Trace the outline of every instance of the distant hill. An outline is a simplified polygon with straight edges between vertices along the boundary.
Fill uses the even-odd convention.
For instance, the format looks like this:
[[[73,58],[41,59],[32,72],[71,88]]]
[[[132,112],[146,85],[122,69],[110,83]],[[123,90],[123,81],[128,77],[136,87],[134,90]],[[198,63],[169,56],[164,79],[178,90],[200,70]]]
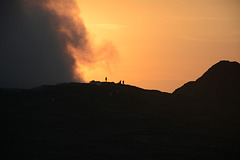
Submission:
[[[220,98],[227,99],[237,98],[238,95],[240,90],[240,64],[237,62],[224,61],[220,61],[209,69],[199,78],[195,81],[191,81],[185,84],[181,87],[177,89],[172,93],[174,94],[178,94],[196,97]]]

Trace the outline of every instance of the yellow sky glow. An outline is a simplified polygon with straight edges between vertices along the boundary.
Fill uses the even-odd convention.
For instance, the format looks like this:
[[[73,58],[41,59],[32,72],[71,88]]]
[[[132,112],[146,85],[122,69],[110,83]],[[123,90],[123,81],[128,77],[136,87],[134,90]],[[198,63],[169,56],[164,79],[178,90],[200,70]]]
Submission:
[[[78,0],[81,11],[81,15],[91,38],[96,44],[100,44],[104,41],[111,41],[115,46],[119,53],[118,57],[111,66],[110,68],[97,64],[90,68],[85,68],[85,77],[86,81],[97,80],[103,81],[107,75],[109,81],[117,82],[124,79],[127,84],[139,86],[148,89],[156,89],[162,91],[171,92],[182,85],[187,81],[194,80],[200,76],[212,65],[221,60],[225,59],[240,62],[240,1],[236,0],[120,0]]]

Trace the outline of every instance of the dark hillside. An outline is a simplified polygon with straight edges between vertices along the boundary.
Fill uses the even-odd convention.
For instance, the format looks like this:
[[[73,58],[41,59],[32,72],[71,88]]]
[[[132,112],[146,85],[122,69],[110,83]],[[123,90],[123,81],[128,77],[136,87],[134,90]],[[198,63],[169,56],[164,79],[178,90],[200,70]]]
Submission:
[[[189,82],[185,84],[181,87],[177,89],[172,93],[174,94],[178,94],[196,97],[201,97],[217,99],[222,101],[226,101],[239,100],[240,84],[240,64],[237,62],[223,61],[221,61],[214,65],[206,72],[199,78],[195,81]]]
[[[67,83],[51,86],[43,86],[29,90],[0,90],[1,111],[4,122],[4,152],[8,159],[107,159],[210,159],[215,158],[224,159],[232,155],[238,155],[239,136],[240,132],[239,127],[239,108],[232,112],[227,109],[235,107],[221,106],[222,110],[215,111],[213,104],[206,104],[200,103],[195,99],[190,99],[183,96],[173,95],[156,91],[151,91],[127,85],[119,85],[112,83],[86,84],[73,83]]]

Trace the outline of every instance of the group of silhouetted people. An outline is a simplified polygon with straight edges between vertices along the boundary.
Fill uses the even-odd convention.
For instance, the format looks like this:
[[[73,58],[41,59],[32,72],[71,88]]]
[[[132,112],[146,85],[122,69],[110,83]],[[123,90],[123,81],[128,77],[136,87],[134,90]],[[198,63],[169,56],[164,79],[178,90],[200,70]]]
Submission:
[[[124,79],[122,82],[121,80],[116,84],[124,84]],[[107,77],[105,77],[105,82],[107,82]]]
[[[124,84],[124,79],[122,82],[121,80],[116,84]]]

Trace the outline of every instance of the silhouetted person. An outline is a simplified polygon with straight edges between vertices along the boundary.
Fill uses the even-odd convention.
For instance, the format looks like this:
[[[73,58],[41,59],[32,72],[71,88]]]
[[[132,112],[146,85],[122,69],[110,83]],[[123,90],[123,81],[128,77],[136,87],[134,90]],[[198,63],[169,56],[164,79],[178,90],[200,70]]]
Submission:
[[[105,77],[105,81],[107,82],[107,77]]]
[[[121,80],[117,83],[120,84],[121,84]]]
[[[123,79],[122,84],[124,84],[124,80]]]

